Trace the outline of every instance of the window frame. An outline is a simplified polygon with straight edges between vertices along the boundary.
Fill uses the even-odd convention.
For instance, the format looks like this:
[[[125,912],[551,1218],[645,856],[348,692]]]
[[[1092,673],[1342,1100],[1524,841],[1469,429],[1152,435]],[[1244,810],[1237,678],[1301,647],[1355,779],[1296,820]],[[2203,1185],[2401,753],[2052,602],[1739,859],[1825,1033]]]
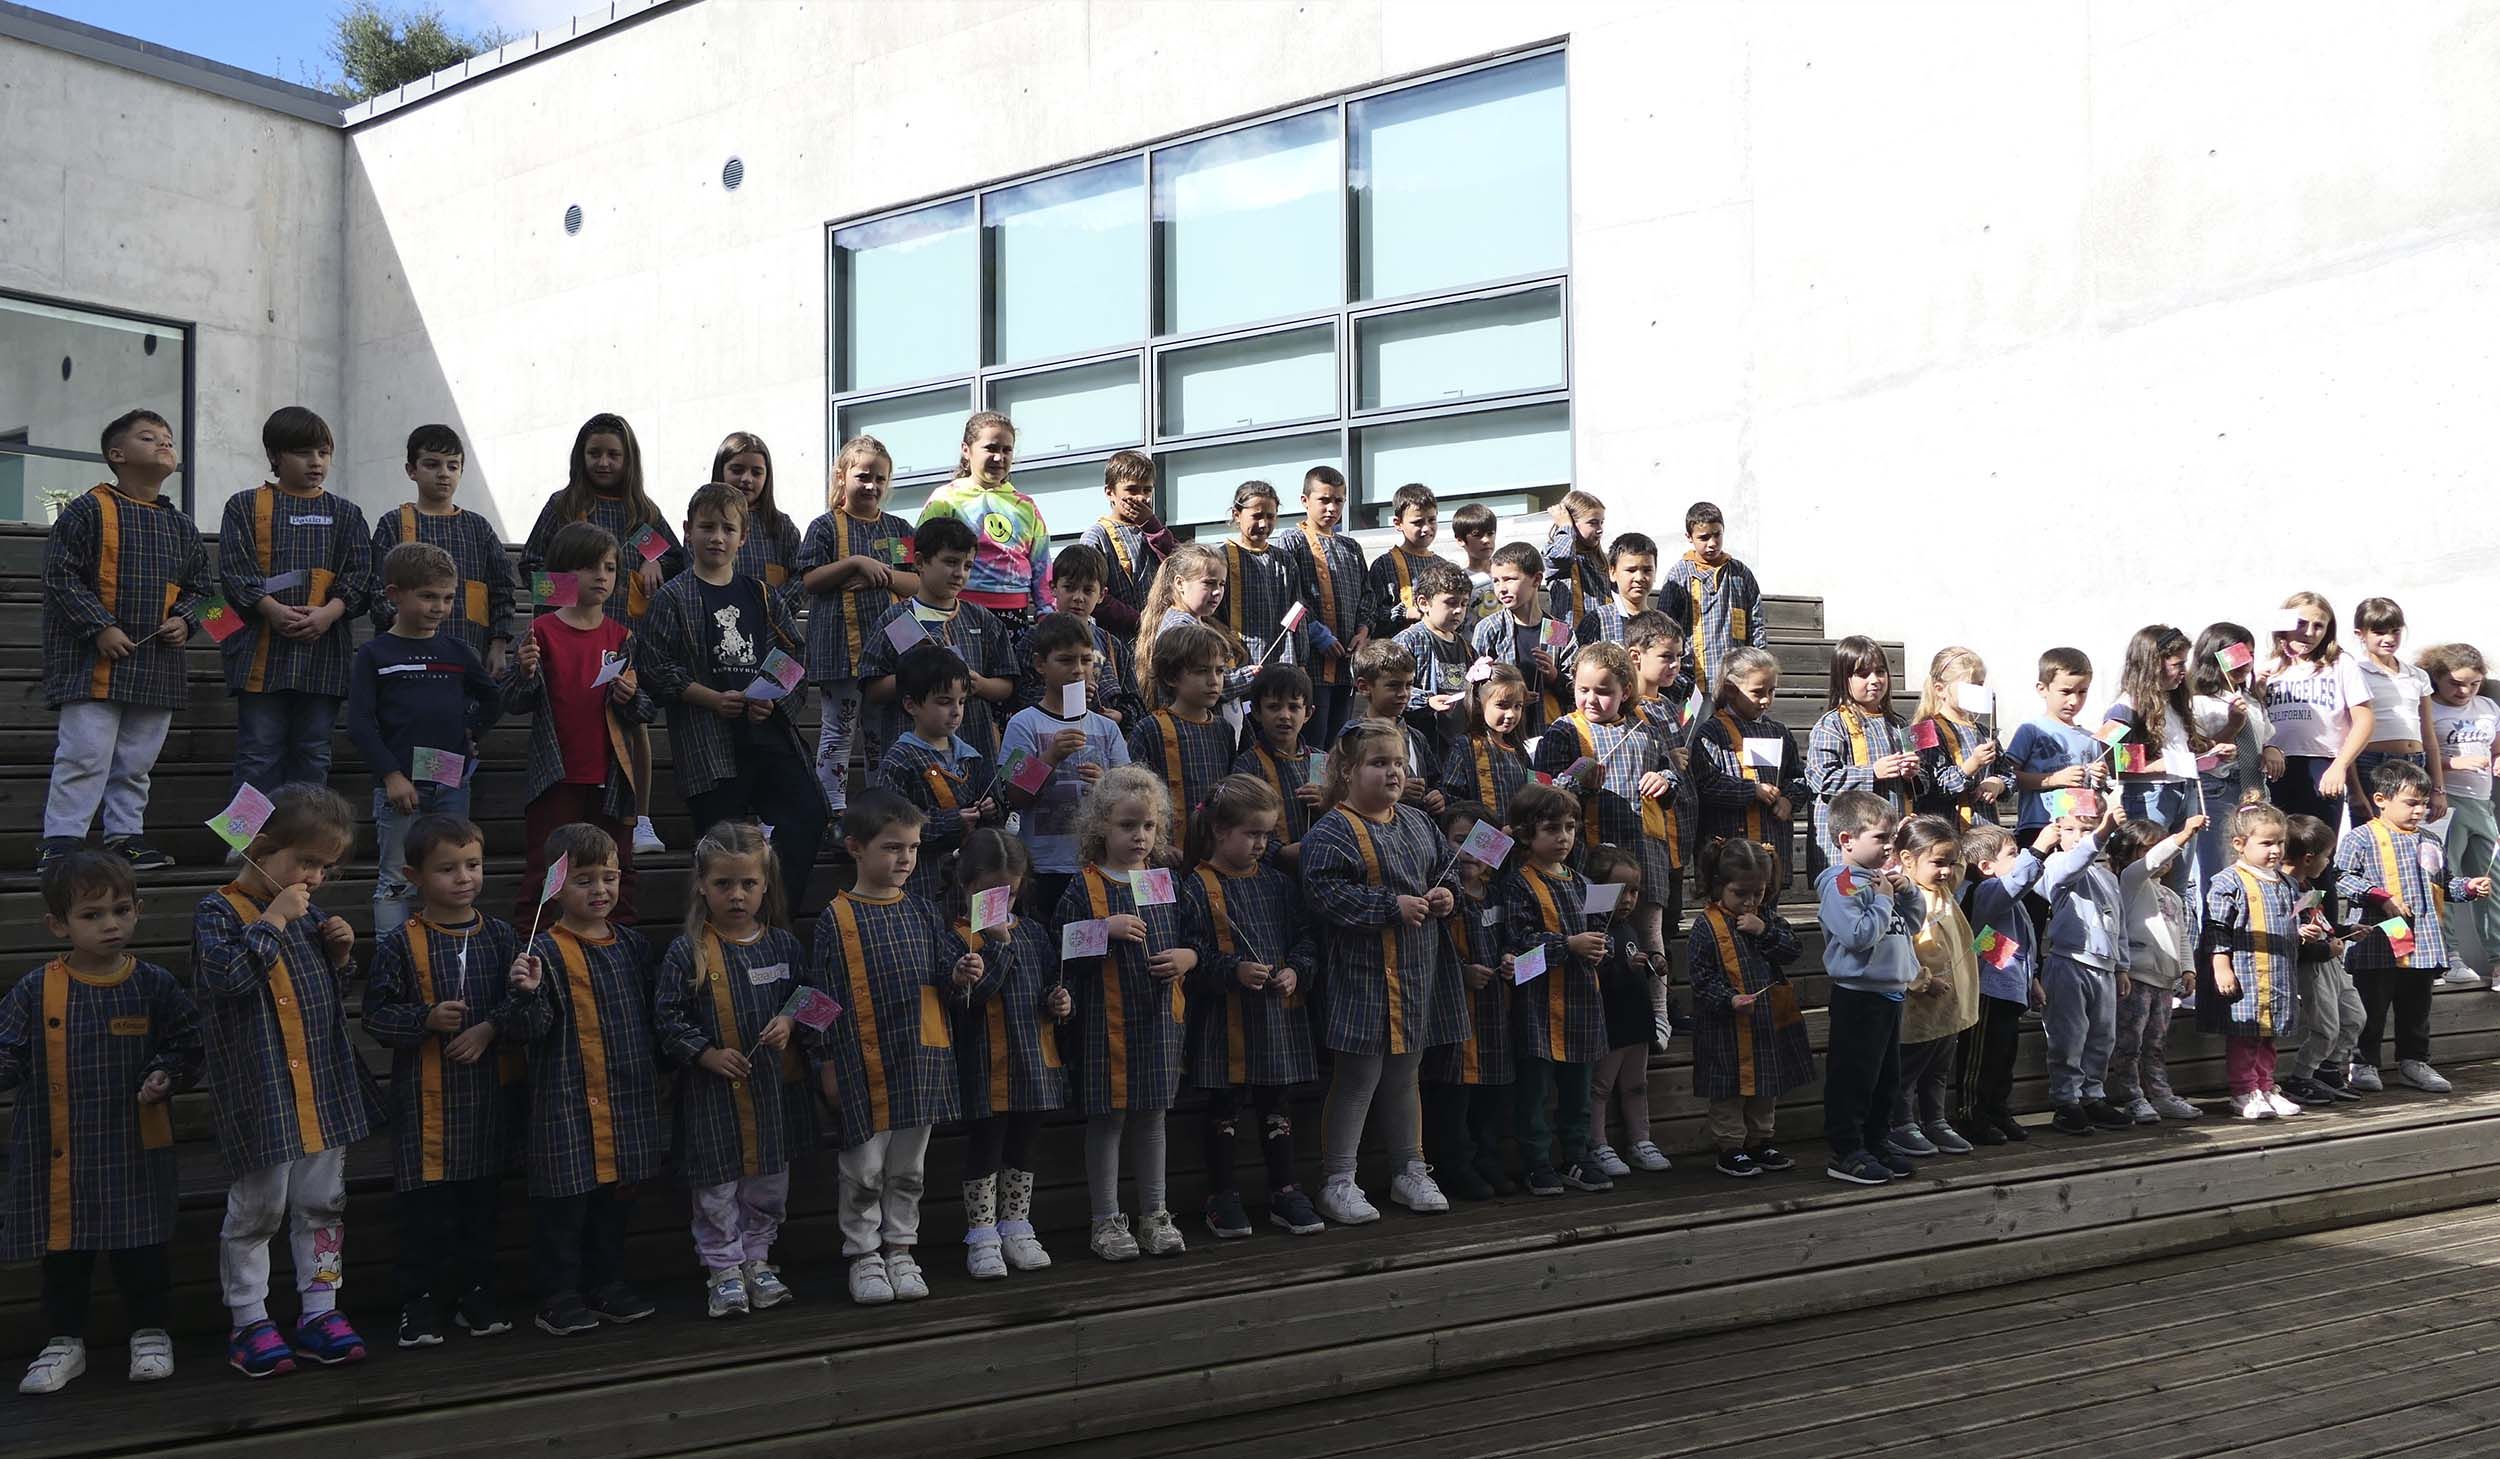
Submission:
[[[130,323],[152,327],[159,335],[172,334],[179,337],[181,382],[179,418],[175,423],[180,458],[178,500],[181,510],[196,518],[194,445],[197,408],[197,323],[136,310],[0,286],[0,305],[16,302],[110,317]],[[84,450],[36,445],[30,442],[12,442],[0,449],[0,455],[91,462],[109,479],[110,472],[101,450]],[[112,416],[92,423],[98,431]],[[39,517],[28,517],[28,523],[44,525]]]

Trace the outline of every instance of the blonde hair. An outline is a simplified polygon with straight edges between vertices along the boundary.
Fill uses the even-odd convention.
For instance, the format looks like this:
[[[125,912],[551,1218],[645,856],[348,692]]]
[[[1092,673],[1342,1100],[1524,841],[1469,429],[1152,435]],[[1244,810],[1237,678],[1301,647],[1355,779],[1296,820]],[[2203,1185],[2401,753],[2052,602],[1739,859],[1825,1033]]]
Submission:
[[[2337,616],[2330,603],[2322,595],[2304,590],[2287,595],[2281,606],[2285,609],[2314,609],[2324,621],[2317,647],[2307,656],[2307,661],[2322,669],[2333,667],[2342,652]],[[2275,651],[2273,663],[2278,670],[2296,661],[2288,651],[2288,637],[2279,631],[2270,635],[2274,642]]]
[[[1984,683],[1986,668],[1979,655],[1967,647],[1949,646],[1940,650],[1931,658],[1914,721],[1951,716],[1959,713],[1954,698],[1946,689],[1950,685],[1963,682]]]
[[[1172,858],[1173,809],[1164,783],[1151,771],[1140,765],[1128,764],[1109,769],[1084,797],[1074,826],[1080,861],[1099,866],[1103,856],[1109,820],[1119,807],[1133,800],[1144,800],[1156,816],[1157,837],[1153,861],[1168,864]]]
[[[1384,741],[1394,745],[1402,761],[1407,749],[1405,731],[1399,723],[1387,719],[1364,718],[1351,721],[1341,732],[1329,755],[1321,811],[1330,810],[1346,800],[1357,765],[1367,756],[1367,746]]]
[[[873,435],[861,434],[845,441],[837,455],[828,487],[827,510],[838,510],[840,506],[840,483],[854,460],[884,460],[887,468],[886,475],[891,478],[893,461],[890,451]]]
[[[1615,678],[1621,693],[1628,699],[1636,694],[1638,687],[1637,671],[1631,655],[1622,644],[1603,640],[1579,646],[1573,667],[1574,681],[1580,671],[1592,666],[1597,667]],[[1627,713],[1632,706],[1625,705]]]
[[[697,947],[709,919],[709,906],[702,893],[703,880],[711,862],[730,857],[757,858],[766,885],[758,920],[767,927],[788,928],[782,873],[776,852],[756,822],[742,820],[716,822],[698,841],[692,851],[691,893],[683,931]],[[699,954],[690,968],[690,978],[699,984],[704,974]]]
[[[1138,685],[1151,707],[1160,707],[1163,702],[1155,653],[1165,616],[1177,606],[1178,584],[1203,578],[1224,583],[1228,576],[1223,558],[1214,549],[1192,541],[1178,546],[1157,570],[1141,612],[1135,657]],[[1221,618],[1198,618],[1198,622],[1221,638],[1237,664],[1245,661],[1245,646]]]

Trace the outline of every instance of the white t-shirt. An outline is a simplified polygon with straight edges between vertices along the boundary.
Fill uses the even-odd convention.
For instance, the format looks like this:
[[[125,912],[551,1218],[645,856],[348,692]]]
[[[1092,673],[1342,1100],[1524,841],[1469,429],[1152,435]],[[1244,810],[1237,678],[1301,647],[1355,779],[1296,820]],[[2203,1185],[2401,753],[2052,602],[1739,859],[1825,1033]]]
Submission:
[[[2392,672],[2379,666],[2365,654],[2347,653],[2344,657],[2359,666],[2375,716],[2372,738],[2374,742],[2419,740],[2421,736],[2420,704],[2434,692],[2426,670],[2407,664]]]
[[[1068,728],[1083,728],[1086,746],[1058,764],[1036,802],[1018,815],[1018,830],[1025,841],[1036,873],[1068,874],[1078,870],[1078,845],[1074,823],[1087,786],[1078,769],[1092,763],[1107,771],[1131,760],[1118,726],[1102,714],[1089,710],[1081,722],[1054,716],[1036,705],[1017,712],[1002,736],[999,765],[1003,779],[1018,750],[1037,756],[1042,742]]]
[[[2298,659],[2266,680],[2265,707],[2272,729],[2271,745],[2287,756],[2331,758],[2339,753],[2350,724],[2350,708],[2370,702],[2370,692],[2353,654],[2343,652],[2330,667],[2321,668],[2313,659]]]
[[[2263,708],[2235,691],[2227,696],[2192,695],[2191,706],[2196,730],[2210,740],[2220,740],[2228,724],[2235,700],[2247,704],[2243,722],[2253,733],[2260,748],[2270,742],[2272,725]]]
[[[2450,706],[2434,700],[2431,704],[2434,732],[2438,739],[2437,751],[2445,761],[2445,788],[2450,796],[2487,801],[2492,796],[2492,753],[2496,733],[2500,733],[2500,706],[2478,694],[2462,706]]]
[[[2159,753],[2154,757],[2150,774],[2161,778],[2195,779],[2194,758],[2187,726],[2173,709],[2165,705],[2163,718],[2163,742]],[[2130,695],[2121,692],[2112,702],[2112,709],[2127,709],[2140,723],[2142,717]],[[2173,774],[2182,767],[2185,773]]]

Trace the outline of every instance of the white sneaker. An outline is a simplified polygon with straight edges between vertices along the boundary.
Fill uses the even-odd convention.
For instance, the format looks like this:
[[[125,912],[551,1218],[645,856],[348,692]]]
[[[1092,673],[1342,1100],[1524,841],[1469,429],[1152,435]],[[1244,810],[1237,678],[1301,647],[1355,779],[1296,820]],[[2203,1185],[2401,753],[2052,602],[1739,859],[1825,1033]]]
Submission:
[[[2121,1107],[2121,1110],[2138,1124],[2157,1124],[2162,1116],[2149,1099],[2139,1096]]]
[[[929,1296],[930,1290],[915,1256],[909,1250],[888,1255],[885,1260],[889,1281],[897,1301],[918,1300]]]
[[[851,1300],[863,1305],[879,1305],[893,1302],[896,1295],[883,1256],[872,1253],[853,1259],[848,1274],[848,1287]]]
[[[2448,968],[2438,981],[2442,984],[2453,986],[2467,986],[2479,984],[2484,980],[2469,967],[2459,965]]]
[[[2244,1120],[2267,1120],[2275,1117],[2270,1101],[2261,1093],[2254,1092],[2234,1098],[2233,1105],[2236,1116]]]
[[[2259,1092],[2264,1096],[2273,1112],[2280,1117],[2292,1117],[2303,1114],[2303,1107],[2289,1099],[2278,1089],[2269,1089]]]
[[[1610,1177],[1628,1176],[1631,1168],[1610,1145],[1600,1144],[1590,1149],[1589,1159],[1600,1167]]]
[[[1142,1248],[1146,1253],[1162,1257],[1175,1256],[1186,1253],[1185,1241],[1169,1211],[1160,1209],[1145,1213],[1142,1219]]]
[[[647,816],[637,817],[632,836],[632,848],[635,854],[640,855],[663,852],[668,849]]]
[[[2384,1086],[2378,1068],[2374,1065],[2355,1061],[2348,1066],[2347,1080],[2349,1088],[2367,1093],[2383,1092]]]
[[[34,1395],[56,1393],[86,1370],[86,1354],[83,1339],[56,1337],[49,1341],[29,1367],[19,1386],[20,1393]]]
[[[1136,1259],[1139,1254],[1138,1243],[1131,1234],[1126,1213],[1118,1213],[1108,1217],[1096,1218],[1092,1224],[1090,1247],[1097,1256],[1107,1261],[1122,1262]]]
[[[1314,1202],[1324,1218],[1339,1225],[1360,1225],[1378,1220],[1380,1214],[1356,1184],[1351,1174],[1332,1176],[1325,1180]]]
[[[1039,1242],[1029,1221],[1014,1221],[999,1223],[999,1233],[1007,1266],[1016,1271],[1029,1271],[1045,1269],[1051,1265],[1051,1257]]]
[[[995,1227],[986,1227],[966,1233],[968,1275],[975,1280],[999,1280],[1009,1275],[1000,1237]]]
[[[707,1315],[713,1319],[748,1315],[750,1308],[743,1269],[734,1267],[710,1274],[707,1284]]]
[[[1391,1199],[1419,1214],[1443,1213],[1449,1209],[1448,1200],[1431,1177],[1429,1164],[1418,1161],[1409,1163],[1393,1181]]]
[[[170,1337],[164,1329],[144,1329],[133,1333],[130,1342],[129,1382],[159,1381],[172,1376],[174,1365]]]
[[[2396,1077],[2400,1083],[2425,1092],[2444,1094],[2452,1091],[2452,1084],[2427,1062],[2419,1060],[2402,1060],[2399,1064]]]
[[[1630,1157],[1631,1163],[1643,1172],[1662,1172],[1671,1169],[1671,1160],[1652,1140],[1642,1139],[1633,1145]]]
[[[2174,1093],[2151,1101],[2152,1107],[2159,1116],[2164,1119],[2185,1121],[2200,1118],[2203,1111],[2197,1106]]]

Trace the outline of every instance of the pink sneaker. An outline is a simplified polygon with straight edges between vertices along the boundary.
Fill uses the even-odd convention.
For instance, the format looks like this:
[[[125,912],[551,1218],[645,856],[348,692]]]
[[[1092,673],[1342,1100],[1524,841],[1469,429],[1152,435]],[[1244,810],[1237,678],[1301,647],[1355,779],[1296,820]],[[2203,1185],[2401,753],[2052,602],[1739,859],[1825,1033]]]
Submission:
[[[296,1366],[292,1350],[272,1322],[265,1318],[229,1332],[229,1365],[249,1377],[257,1379],[293,1372]]]
[[[296,1330],[292,1344],[295,1355],[326,1365],[334,1365],[364,1360],[367,1354],[365,1344],[344,1316],[334,1309],[303,1321]]]

